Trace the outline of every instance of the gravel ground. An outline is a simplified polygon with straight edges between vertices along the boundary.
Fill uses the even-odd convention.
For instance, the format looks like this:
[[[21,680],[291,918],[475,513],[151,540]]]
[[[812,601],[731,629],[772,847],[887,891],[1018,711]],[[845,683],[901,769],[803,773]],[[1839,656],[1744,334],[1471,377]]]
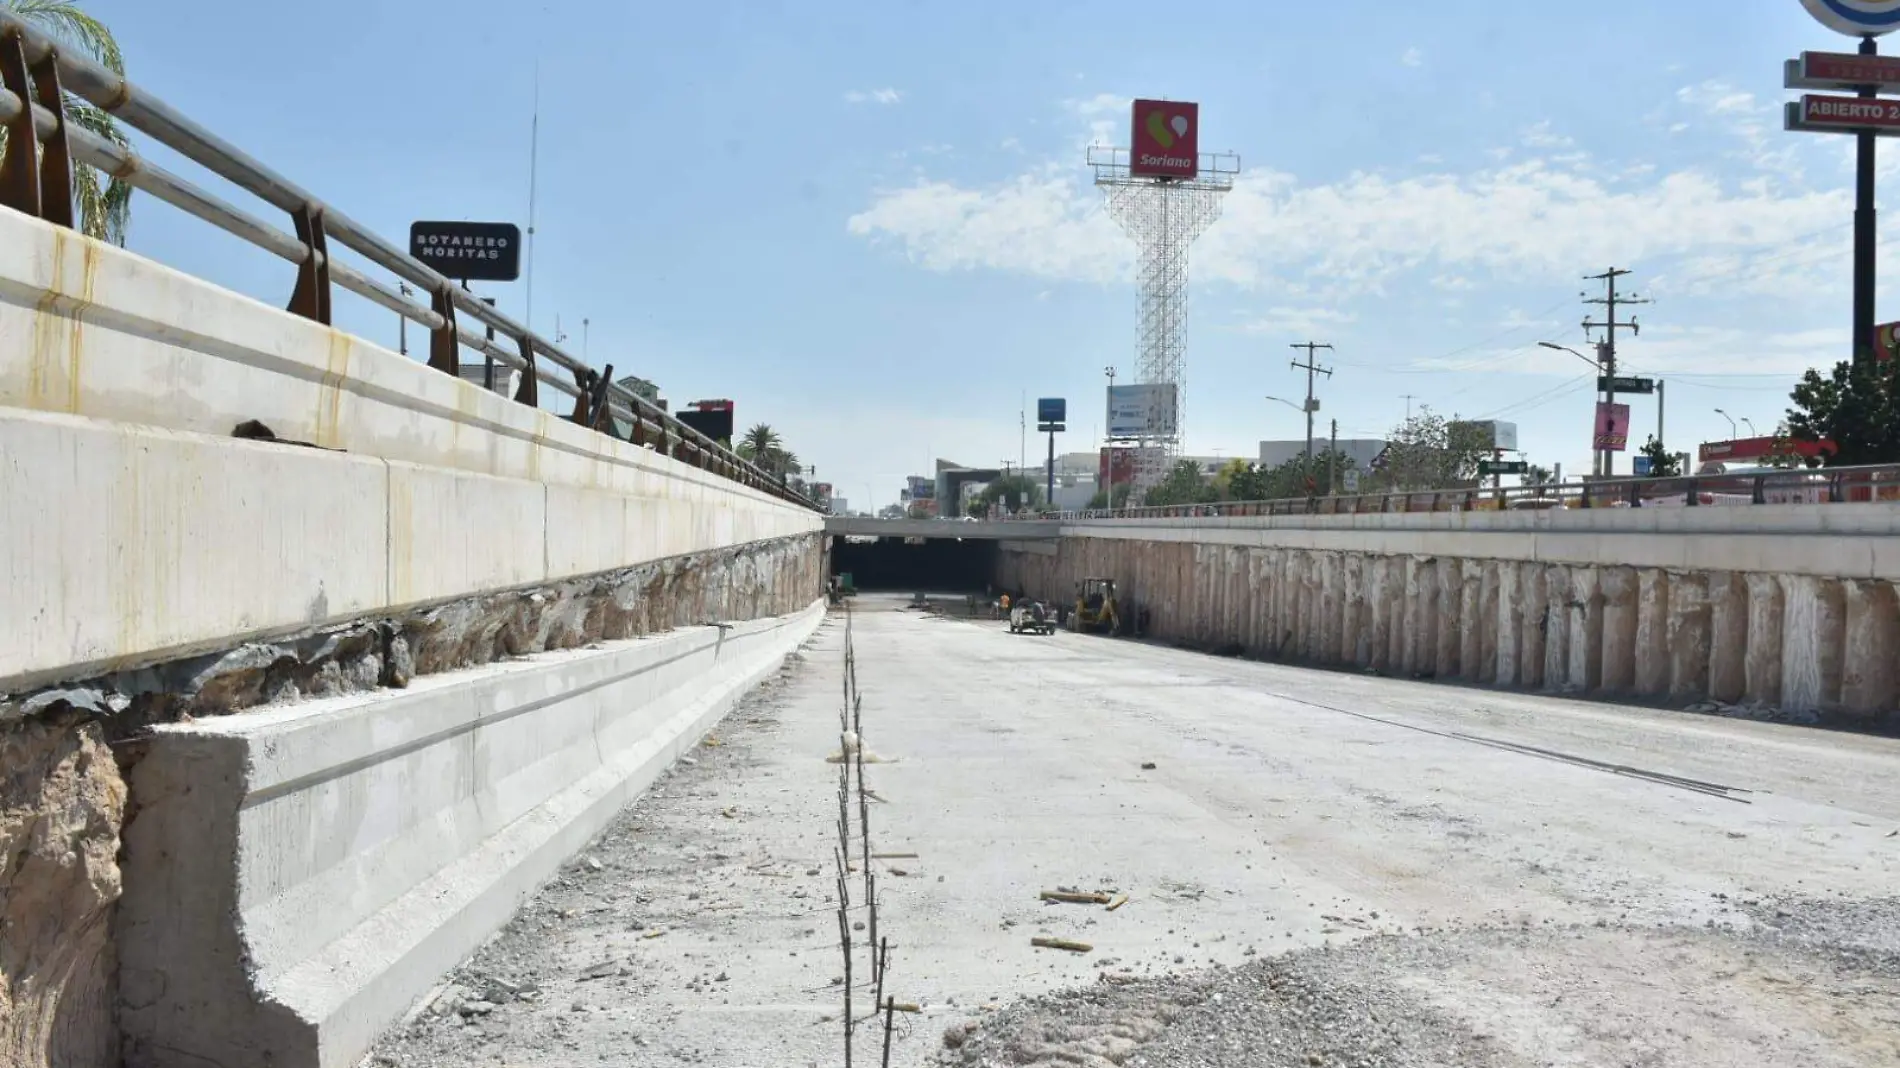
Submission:
[[[1900,1063],[1900,901],[1841,906],[1837,903],[1791,903],[1756,910],[1760,922],[1678,929],[1524,928],[1375,936],[1342,948],[1328,947],[1182,977],[1128,982],[1107,972],[1095,986],[1023,1002],[983,1019],[946,1027],[939,1064],[960,1068],[1047,1066],[1162,1068],[1346,1068],[1384,1068],[1639,1065],[1733,1065],[1870,1066]]]
[[[903,855],[879,863],[880,925],[896,945],[891,992],[923,1011],[899,1018],[894,1066],[1226,1066],[1832,1066],[1900,1064],[1900,742],[1758,723],[1312,672],[1072,635],[1011,637],[1000,623],[927,618],[861,597],[855,627],[868,750],[888,759],[871,770],[877,849]],[[842,990],[832,870],[843,622],[834,616],[788,669],[742,703],[701,747],[653,786],[372,1053],[379,1066],[837,1068]],[[1740,792],[1717,798],[1447,736],[1451,730],[1728,784]],[[1065,886],[1127,890],[1126,908],[1043,904],[1037,891]],[[1032,935],[1092,942],[1088,954],[1031,947]],[[867,1027],[854,1064],[876,1064]]]

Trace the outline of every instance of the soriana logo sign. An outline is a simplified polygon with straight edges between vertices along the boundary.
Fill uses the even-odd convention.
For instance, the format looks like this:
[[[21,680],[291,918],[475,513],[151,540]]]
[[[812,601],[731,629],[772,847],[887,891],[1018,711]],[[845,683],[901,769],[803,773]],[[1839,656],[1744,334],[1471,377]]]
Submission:
[[[1198,104],[1192,103],[1137,99],[1133,105],[1133,130],[1131,139],[1130,174],[1136,176],[1194,179],[1198,171]]]

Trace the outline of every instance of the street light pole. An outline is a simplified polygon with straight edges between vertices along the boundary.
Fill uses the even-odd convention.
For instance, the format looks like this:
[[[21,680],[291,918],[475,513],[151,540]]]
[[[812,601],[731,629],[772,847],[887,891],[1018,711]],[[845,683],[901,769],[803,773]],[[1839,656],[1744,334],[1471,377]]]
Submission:
[[[1548,349],[1569,353],[1590,365],[1600,377],[1605,373],[1603,364],[1598,360],[1590,357],[1571,347],[1548,341],[1539,341],[1538,345]],[[1591,437],[1593,448],[1593,474],[1603,475],[1606,470],[1602,457],[1607,454],[1595,447],[1596,428],[1594,412],[1592,415]]]
[[[1728,421],[1731,428],[1731,440],[1735,439],[1737,435],[1736,422],[1734,418],[1727,413],[1721,408],[1716,408],[1712,410],[1717,414],[1721,415]]]

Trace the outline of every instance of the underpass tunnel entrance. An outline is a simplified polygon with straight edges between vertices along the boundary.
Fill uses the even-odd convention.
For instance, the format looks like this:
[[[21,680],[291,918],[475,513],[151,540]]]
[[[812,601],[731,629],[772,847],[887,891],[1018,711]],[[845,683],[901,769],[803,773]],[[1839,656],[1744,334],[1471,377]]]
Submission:
[[[834,537],[830,555],[832,575],[851,574],[854,587],[861,590],[959,592],[982,592],[993,579],[998,558],[998,542],[990,539]]]

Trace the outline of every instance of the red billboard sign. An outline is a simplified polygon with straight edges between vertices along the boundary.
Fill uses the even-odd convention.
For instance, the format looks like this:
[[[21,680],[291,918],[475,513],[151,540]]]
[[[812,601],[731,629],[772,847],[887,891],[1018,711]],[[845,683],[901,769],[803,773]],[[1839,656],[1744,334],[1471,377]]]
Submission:
[[[1131,148],[1129,170],[1131,176],[1192,179],[1198,175],[1198,103],[1138,99],[1133,102]]]
[[[1616,451],[1625,451],[1627,446],[1630,405],[1598,401],[1596,408],[1594,447],[1599,450]]]
[[[1098,471],[1098,485],[1110,487],[1133,482],[1135,471],[1135,450],[1131,448],[1101,448],[1100,453]]]
[[[1701,443],[1697,455],[1700,462],[1760,460],[1780,452],[1790,453],[1805,458],[1814,458],[1837,451],[1837,446],[1831,441],[1814,442],[1794,439],[1779,439],[1769,436]]]
[[[1887,88],[1900,85],[1900,57],[1819,52],[1803,52],[1800,57],[1794,87],[1847,89],[1867,85]]]
[[[1878,99],[1805,94],[1799,102],[1801,122],[1806,126],[1820,128],[1875,128],[1900,130],[1900,102],[1884,101]]]
[[[1876,360],[1886,361],[1900,355],[1900,321],[1874,326],[1873,352]]]

